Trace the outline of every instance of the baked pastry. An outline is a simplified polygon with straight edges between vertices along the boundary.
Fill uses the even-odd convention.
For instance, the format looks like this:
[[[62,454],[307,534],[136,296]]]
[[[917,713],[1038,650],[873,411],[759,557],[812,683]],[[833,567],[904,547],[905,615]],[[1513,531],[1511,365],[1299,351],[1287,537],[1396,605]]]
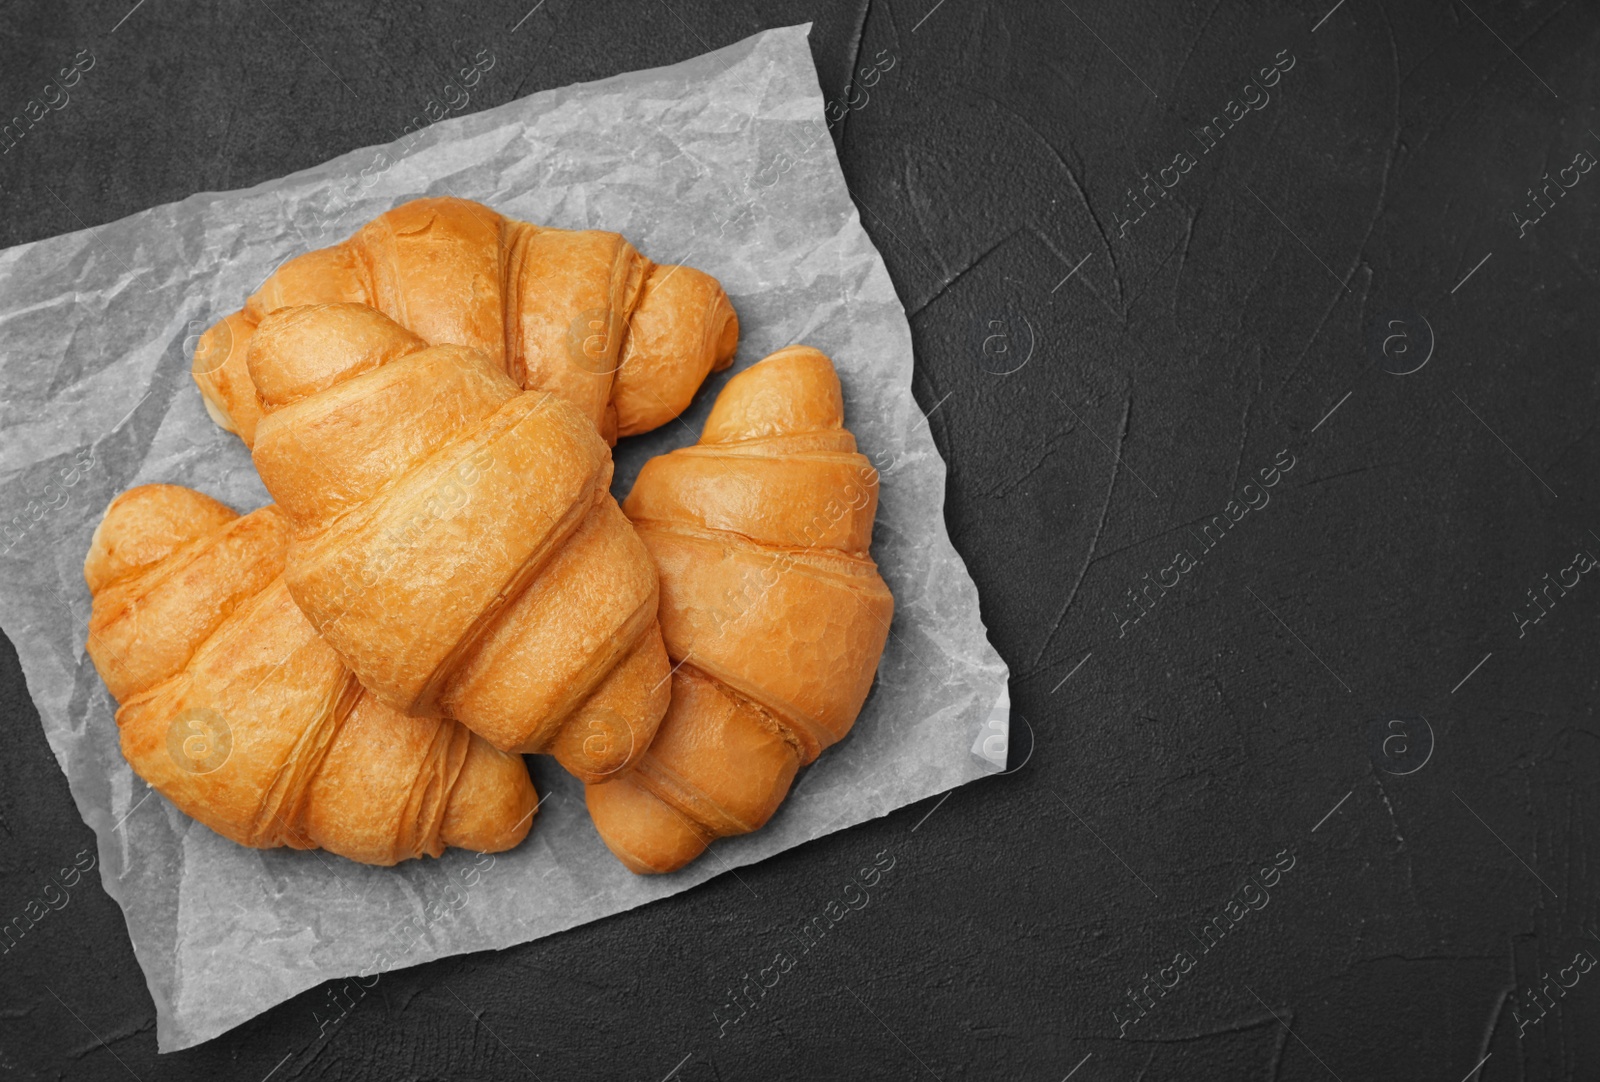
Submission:
[[[716,400],[699,442],[647,462],[624,506],[661,571],[660,619],[673,669],[671,705],[650,749],[632,771],[586,789],[590,813],[606,845],[635,873],[671,872],[694,859],[714,838],[754,831],[766,823],[786,795],[797,770],[848,734],[870,689],[892,620],[894,600],[869,554],[879,478],[843,424],[842,392],[832,361],[817,350],[797,345],[780,351],[732,378]]]
[[[280,266],[238,312],[225,317],[200,337],[192,370],[213,419],[252,445],[261,413],[247,371],[248,345],[262,319],[277,309],[320,303],[353,302],[373,305],[432,345],[458,344],[483,352],[522,388],[556,391],[591,419],[608,441],[657,427],[681,413],[709,372],[730,364],[739,338],[737,317],[717,280],[691,267],[652,264],[616,232],[548,228],[503,217],[484,205],[448,196],[408,201],[378,217],[341,244],[303,254]]]
[[[254,461],[262,480],[293,527],[286,572],[287,587],[310,621],[371,692],[407,715],[454,717],[504,751],[551,752],[572,774],[592,782],[625,769],[647,749],[670,697],[669,666],[657,620],[658,576],[645,548],[609,493],[612,457],[589,418],[552,391],[521,391],[490,356],[460,345],[431,346],[375,309],[354,303],[285,308],[266,317],[254,334],[248,365],[264,413],[255,432]]]
[[[115,700],[123,754],[137,773],[192,818],[240,844],[256,847],[322,848],[363,863],[387,865],[454,846],[484,851],[509,850],[526,836],[536,804],[533,786],[521,758],[501,752],[453,721],[405,717],[367,694],[293,604],[282,577],[288,543],[287,523],[272,505],[243,516],[201,493],[179,486],[147,484],[114,498],[96,529],[83,569],[93,598],[87,650]]]

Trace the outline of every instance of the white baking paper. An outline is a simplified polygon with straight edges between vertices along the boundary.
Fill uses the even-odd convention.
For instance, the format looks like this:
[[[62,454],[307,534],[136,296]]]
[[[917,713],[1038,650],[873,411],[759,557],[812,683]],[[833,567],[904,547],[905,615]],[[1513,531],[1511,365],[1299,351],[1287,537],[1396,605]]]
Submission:
[[[15,645],[46,733],[84,819],[97,833],[101,881],[122,908],[156,1007],[162,1052],[201,1043],[317,983],[534,939],[688,889],[711,877],[1003,768],[1007,670],[985,638],[975,588],[943,525],[944,466],[911,393],[912,349],[908,323],[880,256],[862,228],[824,123],[823,103],[804,25],[773,30],[682,64],[528,96],[241,192],[203,193],[101,227],[0,251],[0,624]],[[743,331],[735,371],[790,343],[807,342],[834,357],[844,383],[849,424],[883,476],[874,552],[898,604],[876,687],[851,736],[808,770],[766,830],[726,841],[678,875],[636,878],[606,852],[588,821],[579,784],[547,760],[532,760],[544,804],[525,844],[498,857],[458,852],[389,869],[364,867],[324,853],[242,849],[183,816],[133,774],[120,757],[111,701],[84,651],[89,598],[80,570],[94,524],[113,495],[140,482],[186,483],[245,511],[268,501],[243,445],[209,421],[187,370],[196,334],[244,299],[286,257],[343,239],[368,219],[412,197],[447,193],[482,201],[511,216],[564,227],[619,230],[657,262],[686,262],[719,277],[737,308]],[[645,458],[693,440],[726,373],[714,377],[684,420],[618,447],[617,494],[624,495]]]

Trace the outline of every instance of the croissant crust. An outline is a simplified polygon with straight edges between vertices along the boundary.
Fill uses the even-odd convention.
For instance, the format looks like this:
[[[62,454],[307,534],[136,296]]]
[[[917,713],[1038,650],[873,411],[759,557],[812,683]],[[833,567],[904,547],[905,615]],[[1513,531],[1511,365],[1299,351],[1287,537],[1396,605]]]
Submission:
[[[791,346],[730,379],[714,406],[698,444],[649,460],[624,505],[661,572],[660,620],[673,669],[671,704],[651,747],[632,772],[587,788],[587,803],[604,842],[635,872],[666,872],[693,860],[712,839],[760,829],[783,801],[797,771],[849,732],[869,692],[893,616],[893,599],[869,554],[879,478],[843,424],[842,390],[830,359],[812,348]]]
[[[429,197],[402,204],[375,219],[342,244],[305,253],[285,263],[249,298],[243,310],[224,317],[199,339],[192,372],[212,418],[251,445],[263,414],[248,366],[249,345],[264,318],[277,310],[313,304],[358,303],[374,306],[431,345],[457,344],[482,352],[521,388],[556,392],[590,419],[608,441],[657,427],[681,413],[709,372],[730,364],[738,341],[738,320],[717,279],[690,267],[653,264],[617,233],[549,228],[504,217],[484,205],[452,197]]]
[[[252,449],[257,471],[293,526],[285,576],[289,591],[315,628],[374,695],[407,715],[454,717],[504,751],[551,752],[575,775],[592,782],[625,770],[645,752],[667,704],[670,668],[657,619],[658,576],[646,548],[609,493],[612,468],[609,450],[588,418],[553,391],[521,391],[489,355],[461,346],[432,346],[371,307],[338,303],[284,309],[264,318],[253,339],[248,365],[265,411]]]
[[[172,485],[146,485],[113,499],[95,532],[84,569],[94,599],[87,651],[120,706],[116,715],[124,755],[137,773],[192,818],[240,844],[256,847],[322,848],[364,863],[385,865],[458,846],[489,852],[509,849],[525,836],[537,803],[525,765],[451,720],[405,717],[367,694],[293,603],[283,575],[289,540],[288,523],[274,505],[243,516],[198,492]]]

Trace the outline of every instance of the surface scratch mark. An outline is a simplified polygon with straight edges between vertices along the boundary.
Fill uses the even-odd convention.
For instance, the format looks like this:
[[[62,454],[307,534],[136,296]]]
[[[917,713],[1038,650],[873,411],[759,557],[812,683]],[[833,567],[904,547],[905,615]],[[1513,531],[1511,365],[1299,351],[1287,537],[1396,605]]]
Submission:
[[[1502,988],[1498,991],[1487,1020],[1476,1058],[1480,1061],[1487,1057],[1491,1043],[1506,1002],[1514,989],[1514,985]]]
[[[1281,1070],[1283,1052],[1287,1043],[1289,1031],[1280,1025],[1277,1029],[1277,1036],[1271,1066],[1270,1082],[1278,1082]]]
[[[1172,91],[1176,94],[1178,87],[1178,81],[1181,77],[1189,61],[1203,39],[1204,35],[1221,4],[1221,0],[1217,0],[1206,15],[1194,37],[1180,64],[1176,74],[1171,81]]]
[[[1000,498],[1019,486],[1039,471],[1054,454],[1060,441],[1077,430],[1070,426],[1060,431],[1052,434],[1046,440],[1043,450],[1032,465],[1015,478],[1002,480],[999,484],[987,491],[979,492],[978,495],[994,498]]]
[[[863,43],[866,26],[871,7],[871,0],[864,1],[856,33],[852,60],[846,74],[845,88],[840,92],[847,95],[850,86],[855,77]],[[850,115],[854,110],[847,109],[840,123],[838,140],[841,147],[849,125]]]
[[[908,318],[916,315],[922,311],[967,273],[975,268],[985,259],[995,251],[1028,227],[1019,226],[987,248],[935,288],[932,294],[907,313]]]
[[[1276,1026],[1281,1030],[1282,1026],[1278,1020],[1269,1015],[1259,1015],[1246,1018],[1217,1028],[1155,1037],[1142,1037],[1130,1036],[1118,1039],[1129,1044],[1153,1043],[1158,1044],[1186,1043],[1209,1040],[1218,1036],[1235,1033],[1241,1033],[1267,1026]],[[1284,1008],[1291,1025],[1294,1017],[1291,1008]]]
[[[1255,351],[1257,360],[1257,377],[1255,389],[1247,399],[1241,415],[1239,441],[1236,451],[1236,459],[1230,488],[1237,490],[1240,470],[1249,435],[1250,415],[1260,395],[1263,381],[1263,360],[1261,348],[1258,346]]]
[[[1074,601],[1093,559],[1098,543],[1103,531],[1121,467],[1122,449],[1128,436],[1132,397],[1124,399],[1124,408],[1118,435],[1118,440],[1112,459],[1111,473],[1095,530],[1076,579],[1061,609],[1046,635],[1033,663],[1035,669],[1052,643]]]
[[[1376,463],[1362,466],[1312,479],[1299,486],[1301,489],[1311,487],[1329,481],[1385,468],[1392,468],[1402,464],[1398,463]]]
[[[1025,116],[984,90],[967,85],[967,89],[987,99],[998,108],[1016,118],[1050,153],[1064,171],[1074,191],[1094,226],[1112,265],[1114,283],[1117,293],[1117,311],[1125,319],[1124,289],[1121,272],[1113,245],[1102,221],[1090,202],[1073,169],[1060,152]]]

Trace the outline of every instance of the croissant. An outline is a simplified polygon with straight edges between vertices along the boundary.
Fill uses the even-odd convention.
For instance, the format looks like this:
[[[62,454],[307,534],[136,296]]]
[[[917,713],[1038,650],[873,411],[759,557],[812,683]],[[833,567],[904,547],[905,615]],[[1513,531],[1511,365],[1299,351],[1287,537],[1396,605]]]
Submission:
[[[588,416],[609,442],[656,427],[681,414],[708,373],[730,365],[738,340],[738,319],[717,280],[691,267],[652,264],[618,234],[595,230],[567,231],[509,219],[478,203],[444,196],[413,200],[380,215],[344,243],[300,255],[279,267],[246,303],[202,334],[194,354],[193,374],[213,419],[252,445],[261,414],[247,368],[248,345],[263,318],[281,308],[321,303],[355,302],[373,305],[432,345],[459,344],[483,352],[522,388],[555,391]]]
[[[730,379],[715,403],[698,443],[647,462],[623,506],[660,569],[660,619],[673,669],[671,704],[652,745],[630,772],[587,787],[586,802],[603,841],[632,870],[639,873],[671,872],[697,857],[714,838],[749,832],[763,827],[787,794],[796,772],[849,732],[870,689],[893,617],[893,598],[869,554],[879,478],[844,426],[841,386],[830,359],[815,349],[790,346]]]
[[[255,434],[253,462],[293,528],[286,569],[287,588],[314,626],[372,693],[408,715],[455,717],[502,751],[551,752],[572,774],[591,782],[625,769],[645,751],[667,706],[669,665],[657,619],[658,579],[648,553],[609,492],[613,466],[608,448],[586,416],[553,392],[521,391],[489,356],[459,345],[431,346],[370,306],[334,304],[284,309],[266,317],[255,332],[247,364],[264,411]]]
[[[366,694],[294,605],[282,577],[288,543],[287,523],[272,505],[243,516],[197,492],[179,486],[147,484],[114,498],[95,531],[83,570],[93,598],[87,650],[115,700],[123,754],[137,773],[192,818],[240,844],[256,847],[322,848],[363,863],[388,865],[455,846],[485,851],[509,850],[524,838],[537,803],[524,762],[497,750],[453,721],[402,716]]]

